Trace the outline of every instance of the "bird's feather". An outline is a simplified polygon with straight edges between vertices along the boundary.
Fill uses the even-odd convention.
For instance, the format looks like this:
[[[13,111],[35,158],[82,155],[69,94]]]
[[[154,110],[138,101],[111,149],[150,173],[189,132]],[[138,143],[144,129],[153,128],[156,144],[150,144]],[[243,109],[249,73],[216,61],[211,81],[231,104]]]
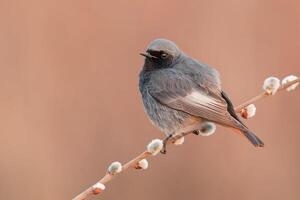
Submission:
[[[161,129],[171,134],[179,128],[186,125],[185,123],[189,118],[196,119],[196,124],[203,119],[227,126],[232,127],[245,135],[254,146],[263,146],[263,142],[248,129],[238,117],[230,100],[222,90],[218,72],[214,69],[187,56],[179,50],[173,42],[166,40],[159,39],[152,42],[149,46],[147,52],[151,51],[155,51],[159,52],[167,47],[175,51],[167,59],[161,58],[154,59],[147,58],[140,76],[140,89],[146,110],[153,122]]]
[[[155,78],[155,76],[152,76],[150,95],[164,105],[174,109],[182,111],[194,116],[200,117],[204,119],[228,126],[235,126],[235,122],[230,114],[227,109],[227,102],[223,98],[217,82],[209,84],[205,87],[201,83],[195,81],[187,74],[174,68],[167,70],[162,71],[164,72],[159,72],[160,74],[159,78]]]

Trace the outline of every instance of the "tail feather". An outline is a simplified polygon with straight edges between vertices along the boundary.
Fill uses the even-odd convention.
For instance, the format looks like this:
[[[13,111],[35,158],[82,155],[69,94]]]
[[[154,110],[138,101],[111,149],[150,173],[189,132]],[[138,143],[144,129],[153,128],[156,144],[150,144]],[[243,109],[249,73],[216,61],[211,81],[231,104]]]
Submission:
[[[242,129],[244,130],[241,130],[244,136],[256,147],[263,147],[264,145],[264,143],[253,133],[247,129]]]
[[[229,113],[231,116],[231,124],[224,124],[235,129],[242,133],[255,147],[263,147],[264,145],[264,143],[253,133],[252,133],[240,119],[237,115],[236,113],[233,105],[229,98],[223,90],[221,93],[221,94],[223,98],[227,103],[227,109]]]

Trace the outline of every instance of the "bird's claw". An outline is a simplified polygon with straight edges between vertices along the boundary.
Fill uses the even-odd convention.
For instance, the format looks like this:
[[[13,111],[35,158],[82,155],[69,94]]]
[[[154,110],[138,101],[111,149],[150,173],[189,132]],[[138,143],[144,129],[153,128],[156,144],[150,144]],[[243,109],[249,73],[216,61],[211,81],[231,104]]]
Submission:
[[[195,135],[199,135],[199,133],[200,135],[199,130],[194,130],[192,133]]]
[[[162,154],[166,154],[166,148],[164,148],[159,152]]]
[[[170,135],[166,137],[163,141],[163,147],[161,151],[159,152],[162,154],[166,154],[167,151],[166,148],[168,142],[173,136],[173,134],[170,134]]]

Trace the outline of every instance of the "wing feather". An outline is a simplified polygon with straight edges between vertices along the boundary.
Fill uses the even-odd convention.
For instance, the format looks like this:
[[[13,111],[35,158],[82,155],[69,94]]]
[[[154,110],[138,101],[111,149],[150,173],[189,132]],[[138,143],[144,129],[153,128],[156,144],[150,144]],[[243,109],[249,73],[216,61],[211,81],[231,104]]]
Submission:
[[[182,111],[194,116],[198,117],[225,125],[232,126],[234,125],[233,120],[230,114],[227,109],[227,103],[222,97],[221,92],[217,84],[215,88],[210,85],[210,87],[203,87],[203,84],[200,85],[194,82],[191,78],[180,72],[171,70],[167,72],[169,73],[160,74],[159,79],[154,78],[152,82],[151,90],[149,92],[152,97],[158,100],[162,104],[174,109]]]

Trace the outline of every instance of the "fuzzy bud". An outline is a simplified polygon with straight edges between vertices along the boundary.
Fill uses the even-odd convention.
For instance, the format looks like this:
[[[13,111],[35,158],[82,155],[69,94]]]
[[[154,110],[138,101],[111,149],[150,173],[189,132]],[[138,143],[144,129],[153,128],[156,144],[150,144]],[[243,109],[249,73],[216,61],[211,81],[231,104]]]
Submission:
[[[269,94],[274,95],[276,93],[280,86],[280,80],[278,78],[274,77],[270,77],[266,79],[265,80],[263,85],[263,89]]]
[[[290,75],[286,77],[281,81],[282,86],[283,85],[286,84],[297,79],[298,77],[294,75]],[[299,84],[299,82],[298,82],[296,83],[295,83],[292,85],[286,88],[287,91],[291,91],[295,89],[296,89],[296,88]]]
[[[144,169],[144,170],[148,168],[148,164],[149,165],[147,160],[145,159],[141,159],[143,160],[140,160],[137,164],[135,168],[138,169]]]
[[[105,185],[99,182],[94,185],[92,187],[93,194],[98,194],[105,190]]]
[[[199,130],[198,131],[199,134],[203,136],[209,136],[213,134],[216,130],[216,125],[212,122],[203,122],[201,125],[201,129]]]
[[[256,110],[256,106],[253,104],[251,104],[247,106],[241,110],[241,116],[246,119],[250,118],[254,116],[255,116]]]
[[[182,145],[183,144],[185,140],[183,136],[174,141],[174,145]]]
[[[155,156],[156,155],[162,150],[163,146],[163,141],[159,139],[155,139],[151,141],[147,146],[147,151],[153,155]]]
[[[114,175],[121,172],[122,170],[122,165],[121,163],[116,161],[116,162],[111,163],[111,164],[108,168],[108,173]]]

